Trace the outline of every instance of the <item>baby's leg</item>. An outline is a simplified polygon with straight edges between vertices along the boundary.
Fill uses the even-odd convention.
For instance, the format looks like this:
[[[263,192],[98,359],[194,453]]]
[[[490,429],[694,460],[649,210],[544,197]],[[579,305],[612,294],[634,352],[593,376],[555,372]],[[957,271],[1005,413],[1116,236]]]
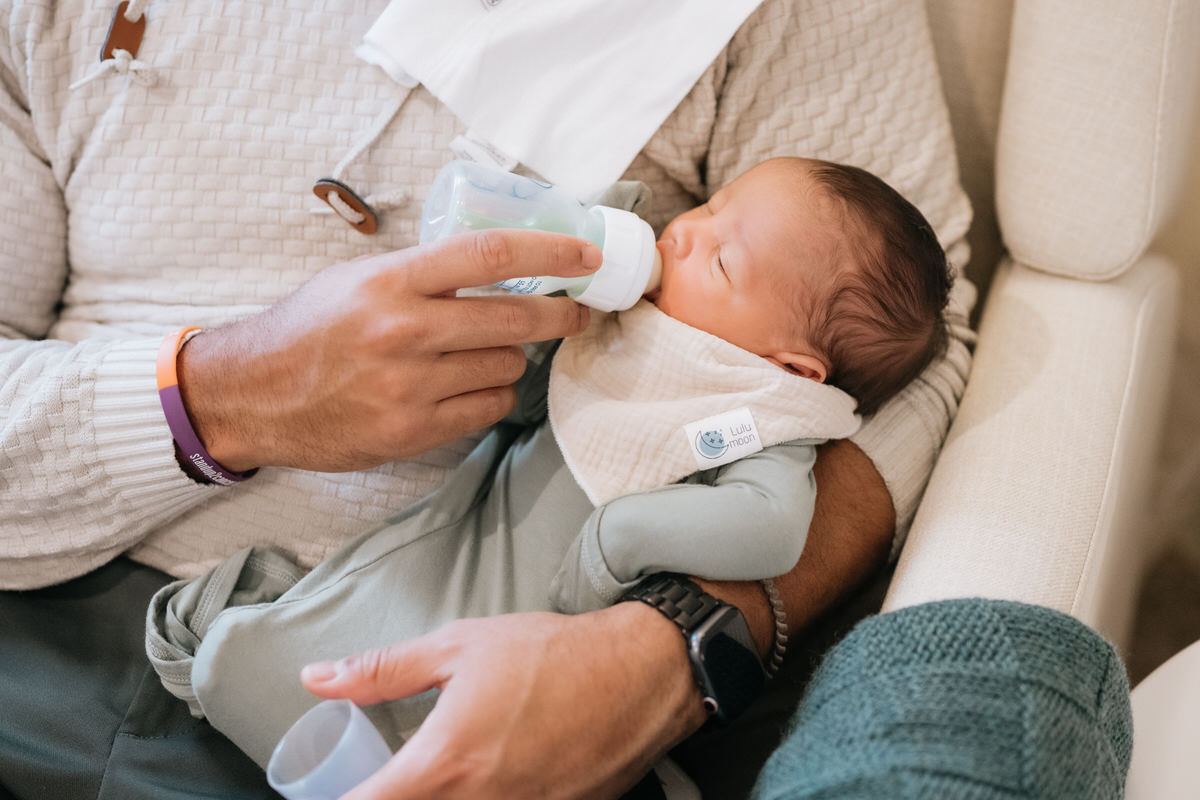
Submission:
[[[296,719],[319,701],[300,685],[299,671],[306,663],[336,658],[417,637],[457,618],[522,610],[535,600],[513,590],[511,545],[502,511],[487,501],[495,464],[509,444],[495,433],[477,449],[441,492],[418,504],[381,529],[346,545],[288,590],[275,597],[243,596],[251,604],[237,603],[232,592],[223,600],[209,592],[207,602],[228,606],[202,631],[196,631],[189,678],[197,709],[257,762],[265,765],[278,739]],[[368,711],[394,748],[424,719],[436,697],[429,695],[379,705]],[[254,584],[260,576],[244,570],[239,583]],[[542,581],[540,607],[549,606],[544,596],[548,576]],[[207,595],[193,589],[195,598]]]

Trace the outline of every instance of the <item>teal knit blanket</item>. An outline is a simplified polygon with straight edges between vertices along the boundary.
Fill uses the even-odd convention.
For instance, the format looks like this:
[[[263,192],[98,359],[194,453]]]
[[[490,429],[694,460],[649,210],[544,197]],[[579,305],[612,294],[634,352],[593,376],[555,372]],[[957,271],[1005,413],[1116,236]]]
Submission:
[[[972,599],[938,602],[875,616],[860,623],[823,661],[781,745],[764,768],[752,795],[757,800],[804,798],[1049,798],[1121,798],[1131,755],[1132,727],[1128,684],[1122,663],[1111,646],[1079,621],[1050,609],[1009,602]]]

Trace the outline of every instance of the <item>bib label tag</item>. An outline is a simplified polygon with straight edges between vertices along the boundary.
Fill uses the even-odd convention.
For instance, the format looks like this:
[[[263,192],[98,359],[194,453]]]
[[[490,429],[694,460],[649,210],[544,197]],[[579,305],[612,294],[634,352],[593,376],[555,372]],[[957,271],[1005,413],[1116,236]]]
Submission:
[[[742,408],[716,415],[684,425],[683,429],[698,468],[702,470],[724,465],[764,449],[749,408]]]

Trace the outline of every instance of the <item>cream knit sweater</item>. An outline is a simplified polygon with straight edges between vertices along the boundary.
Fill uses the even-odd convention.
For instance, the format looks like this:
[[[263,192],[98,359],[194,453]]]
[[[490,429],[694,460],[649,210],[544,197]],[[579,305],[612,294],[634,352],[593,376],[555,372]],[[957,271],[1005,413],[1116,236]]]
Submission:
[[[252,481],[228,489],[198,485],[180,472],[157,396],[153,361],[163,333],[184,325],[215,326],[267,308],[325,266],[360,255],[414,245],[422,198],[462,126],[419,86],[380,137],[344,171],[343,179],[365,196],[393,193],[398,206],[382,213],[379,234],[364,237],[335,216],[314,214],[313,180],[327,175],[403,89],[352,53],[386,0],[160,0],[148,3],[146,36],[132,70],[124,64],[77,88],[68,88],[101,67],[97,56],[115,5],[71,0],[0,0],[0,556],[0,589],[42,586],[83,573],[121,553],[176,575],[194,576],[245,544],[277,545],[304,565],[436,487],[473,444],[469,439],[414,460],[347,475],[264,468]],[[919,0],[871,4],[768,0],[751,18],[629,168],[627,176],[653,186],[655,228],[760,160],[773,154],[808,154],[861,164],[888,179],[922,208],[947,244],[960,241],[968,221]],[[911,515],[962,388],[970,358],[962,345],[855,436],[888,480],[903,525]]]

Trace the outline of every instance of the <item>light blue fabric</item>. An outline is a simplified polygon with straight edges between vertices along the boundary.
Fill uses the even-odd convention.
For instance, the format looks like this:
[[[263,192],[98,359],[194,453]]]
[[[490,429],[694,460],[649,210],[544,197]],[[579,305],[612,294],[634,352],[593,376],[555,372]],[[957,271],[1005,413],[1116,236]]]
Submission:
[[[651,492],[621,496],[596,509],[570,474],[545,418],[546,361],[521,382],[518,410],[484,439],[437,493],[398,514],[388,525],[348,543],[298,582],[296,568],[280,554],[251,547],[195,581],[171,584],[156,595],[147,614],[147,652],[164,685],[262,765],[285,730],[317,701],[298,682],[301,666],[413,638],[455,619],[524,611],[557,610],[575,613],[608,605],[644,575],[667,569],[717,579],[762,579],[787,572],[800,557],[815,501],[813,440],[782,444]],[[367,711],[393,747],[429,713],[433,695],[375,706]]]
[[[935,798],[1102,800],[1122,798],[1132,750],[1132,724],[1128,684],[1122,663],[1112,647],[1079,621],[1050,609],[1011,602],[968,599],[927,604],[865,619],[826,656],[793,720],[791,730],[764,767],[752,795],[755,800],[798,800],[802,798],[876,798],[892,800]]]

